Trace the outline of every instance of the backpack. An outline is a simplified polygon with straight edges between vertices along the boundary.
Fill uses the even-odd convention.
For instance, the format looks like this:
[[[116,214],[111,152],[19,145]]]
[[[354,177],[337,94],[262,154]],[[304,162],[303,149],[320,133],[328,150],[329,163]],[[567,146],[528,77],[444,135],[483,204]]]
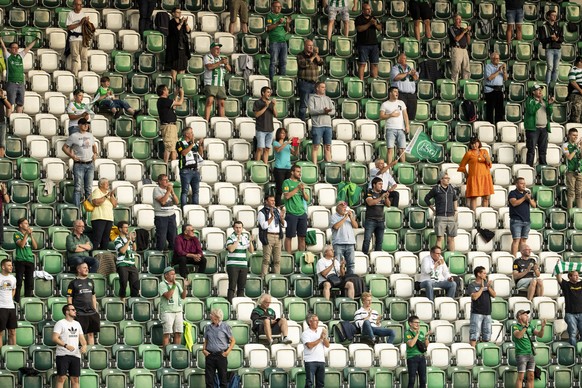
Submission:
[[[261,243],[263,246],[268,245],[269,245],[267,234],[268,234],[268,228],[265,229],[261,228],[260,223],[259,225],[259,239]],[[266,221],[267,219],[268,221],[270,214],[269,210],[265,207],[263,207],[260,212],[262,212],[265,217]],[[279,225],[279,238],[282,239],[283,237],[283,232],[281,226],[281,222]]]
[[[473,122],[477,120],[477,116],[475,104],[471,101],[467,100],[464,100],[461,105],[462,110],[464,114],[465,118],[468,122]]]
[[[169,27],[170,17],[168,13],[164,11],[163,11],[156,13],[156,15],[154,21],[155,26],[157,31],[161,33],[167,38],[169,34]]]
[[[233,374],[233,375],[228,384],[228,388],[239,388],[241,385],[241,376],[237,374]]]

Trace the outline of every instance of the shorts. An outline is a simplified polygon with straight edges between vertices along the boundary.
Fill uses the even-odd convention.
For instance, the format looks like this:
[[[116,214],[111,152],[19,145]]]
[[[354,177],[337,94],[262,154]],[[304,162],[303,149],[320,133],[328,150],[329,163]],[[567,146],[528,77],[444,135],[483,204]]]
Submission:
[[[535,359],[533,355],[516,355],[517,367],[517,372],[520,373],[525,373],[526,371],[533,372],[534,372],[535,368]]]
[[[218,99],[222,99],[223,100],[227,98],[226,91],[224,86],[218,86],[206,85],[204,88],[204,92],[207,98],[208,97],[214,97]]]
[[[290,213],[287,213],[285,219],[287,224],[286,231],[286,238],[293,238],[297,236],[301,237],[305,237],[307,232],[307,213],[300,216],[294,215]]]
[[[273,132],[268,132],[256,131],[257,147],[258,148],[263,149],[265,148],[270,149],[272,145],[273,137]]]
[[[506,10],[506,14],[507,24],[522,24],[522,23],[524,19],[524,11],[522,7],[521,9],[511,10]]]
[[[457,223],[454,218],[454,216],[445,217],[443,216],[436,216],[434,223],[434,229],[437,237],[441,237],[445,235],[445,234],[449,237],[457,237]]]
[[[56,366],[57,376],[64,376],[68,375],[70,377],[79,377],[81,372],[81,359],[78,357],[66,355],[67,356],[56,356]]]
[[[517,281],[516,285],[516,289],[519,290],[523,290],[528,289],[531,283],[534,278],[533,277],[529,277],[527,278],[522,278]]]
[[[14,308],[11,309],[3,308],[0,311],[0,332],[2,332],[6,329],[17,329],[17,322],[16,309]]]
[[[519,220],[510,220],[510,229],[512,236],[513,239],[527,239],[529,235],[530,227],[530,222],[526,222]]]
[[[163,334],[179,333],[183,333],[183,316],[182,312],[166,312],[160,314],[160,319],[163,324]]]
[[[387,148],[392,148],[396,145],[397,148],[402,149],[406,148],[406,134],[403,129],[386,129],[386,144]]]
[[[236,20],[237,14],[240,14],[240,23],[248,23],[248,11],[249,7],[247,2],[242,0],[232,0],[230,6],[230,22],[235,24]]]
[[[271,334],[273,335],[277,335],[281,334],[281,330],[278,319],[277,322],[271,325]],[[259,323],[257,326],[257,333],[260,335],[265,334],[264,327],[264,323]]]
[[[164,124],[160,126],[160,127],[163,140],[164,146],[165,151],[171,151],[175,150],[176,144],[178,140],[178,136],[177,133],[178,129],[175,124]]]
[[[409,1],[409,12],[412,19],[416,21],[419,20],[432,20],[432,10],[430,4],[428,3],[416,1]]]
[[[323,127],[312,127],[312,141],[314,145],[318,145],[321,144],[323,138],[323,144],[326,145],[331,145],[332,141],[332,128],[327,126]]]
[[[328,21],[332,21],[336,20],[338,15],[340,16],[342,21],[348,22],[350,18],[348,6],[342,7],[334,7],[330,6],[328,10]]]
[[[4,122],[0,122],[0,148],[5,148],[6,144],[6,134],[7,124]]]
[[[471,312],[470,319],[470,337],[469,337],[471,341],[478,341],[481,334],[482,341],[489,342],[491,338],[491,315],[475,314]]]
[[[379,62],[379,49],[378,45],[363,45],[358,47],[358,55],[359,53],[358,63],[363,64],[367,63],[368,61],[373,65],[377,65]]]
[[[25,83],[19,84],[10,82],[6,82],[6,88],[7,98],[9,102],[13,105],[24,106],[25,90]]]
[[[96,333],[100,332],[100,315],[97,313],[89,315],[77,315],[76,319],[80,324],[85,334],[92,333]]]

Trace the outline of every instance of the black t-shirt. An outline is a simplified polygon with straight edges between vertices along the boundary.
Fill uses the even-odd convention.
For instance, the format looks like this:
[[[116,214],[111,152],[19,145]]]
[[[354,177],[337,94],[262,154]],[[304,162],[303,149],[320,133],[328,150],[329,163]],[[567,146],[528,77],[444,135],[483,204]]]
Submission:
[[[357,45],[377,45],[378,41],[376,33],[377,32],[376,28],[372,25],[366,30],[362,32],[357,32]],[[366,25],[370,20],[370,18],[365,18],[362,14],[355,18],[355,24],[356,28],[362,25]]]
[[[384,220],[384,212],[385,202],[383,198],[378,204],[370,206],[366,203],[366,220],[370,219],[377,220]],[[382,190],[381,192],[376,192],[372,189],[368,189],[366,196],[366,199],[371,198],[375,199],[379,197],[387,191]]]
[[[274,119],[272,104],[265,111],[262,115],[256,118],[256,131],[263,132],[274,132],[273,117]],[[257,112],[264,108],[266,104],[262,99],[258,99],[260,100],[255,101],[253,107],[253,112]]]
[[[525,0],[505,0],[506,10],[514,10],[521,9],[525,6],[524,5]]]
[[[530,203],[528,200],[524,200],[521,204],[517,206],[513,206],[509,203],[509,211],[510,219],[518,220],[524,222],[530,222]],[[526,192],[521,192],[516,189],[511,191],[508,195],[508,202],[513,198],[519,200],[525,196]]]
[[[533,266],[536,262],[535,259],[531,258],[525,260],[521,258],[514,260],[513,266],[513,270],[519,272],[528,271],[527,273],[522,279],[534,277]],[[531,264],[533,268],[529,269],[528,268]]]
[[[173,123],[177,122],[177,117],[172,107],[173,103],[173,100],[169,98],[160,97],[157,102],[157,107],[161,125],[162,124]]]
[[[491,297],[488,290],[485,284],[485,289],[482,293],[480,297],[476,299],[471,301],[471,313],[485,315],[491,315]],[[480,290],[482,286],[476,282],[470,283],[467,288],[467,293],[470,295]]]
[[[85,279],[75,279],[70,282],[67,291],[67,296],[72,297],[73,303],[78,315],[90,315],[96,313],[95,309],[93,307],[94,283],[92,279],[87,278]]]
[[[582,280],[576,283],[572,283],[566,280],[562,280],[560,284],[565,300],[565,313],[578,314],[582,313]]]

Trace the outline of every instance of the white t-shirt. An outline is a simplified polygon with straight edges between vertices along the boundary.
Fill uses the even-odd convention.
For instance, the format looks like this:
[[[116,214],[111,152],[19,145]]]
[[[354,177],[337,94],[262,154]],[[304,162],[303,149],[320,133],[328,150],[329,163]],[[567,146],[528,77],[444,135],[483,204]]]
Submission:
[[[317,262],[316,270],[318,277],[318,284],[320,284],[326,280],[320,273],[332,264],[332,260],[324,258],[319,259]],[[340,264],[338,260],[335,260],[334,268],[337,275],[340,276]],[[331,270],[328,274],[329,275],[335,273],[333,272],[335,271]]]
[[[376,177],[380,177],[383,181],[383,185],[382,190],[387,191],[393,186],[397,183],[392,176],[389,171],[385,171],[383,174],[379,175],[378,174],[380,170],[378,168],[374,167],[375,168],[370,169],[370,174],[371,178],[369,183],[368,188],[372,189],[372,183],[371,185],[372,180]]]
[[[81,358],[81,354],[79,346],[79,338],[83,335],[83,331],[81,326],[78,321],[69,321],[65,319],[61,319],[56,323],[54,327],[53,332],[59,334],[59,338],[67,345],[70,345],[74,347],[73,352],[61,346],[57,346],[56,351],[56,356],[73,356]]]
[[[5,309],[11,309],[15,308],[12,292],[16,287],[16,279],[13,275],[9,275],[5,276],[0,273],[0,308]]]
[[[82,10],[78,13],[73,12],[75,11],[70,11],[67,16],[66,23],[67,27],[68,26],[75,24],[79,22],[86,16],[84,12]],[[83,38],[82,35],[77,36],[79,37],[71,36],[68,41],[82,41]],[[82,28],[83,27],[79,26],[78,27],[70,31],[81,34],[82,32]]]
[[[393,101],[388,100],[383,103],[380,108],[380,112],[385,112],[386,114],[390,114],[397,110],[404,111],[406,110],[406,106],[403,101],[399,100]],[[405,129],[405,125],[404,120],[402,112],[398,117],[391,117],[386,120],[386,124],[385,129]]]
[[[323,329],[319,326],[315,332],[310,328],[304,331],[301,336],[301,341],[304,346],[304,354],[303,356],[304,362],[325,362],[325,347],[322,341],[311,349],[306,346],[307,343],[315,341],[319,339],[321,335]]]

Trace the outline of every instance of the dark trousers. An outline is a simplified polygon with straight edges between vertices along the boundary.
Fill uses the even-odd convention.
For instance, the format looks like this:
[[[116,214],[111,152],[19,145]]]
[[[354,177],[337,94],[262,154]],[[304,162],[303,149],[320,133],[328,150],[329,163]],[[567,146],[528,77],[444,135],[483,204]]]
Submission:
[[[179,265],[179,273],[182,278],[186,278],[188,275],[188,271],[187,264],[191,264],[199,267],[197,272],[201,273],[205,272],[207,261],[203,255],[197,263],[194,259],[183,256],[177,256],[173,255],[173,265]]]
[[[374,234],[375,238],[375,244],[374,251],[381,251],[382,249],[384,229],[385,229],[385,220],[366,219],[364,223],[364,239],[362,247],[362,252],[368,255],[372,234]]]
[[[126,297],[126,289],[129,280],[130,289],[130,293],[131,297],[138,297],[140,289],[139,274],[137,268],[133,266],[118,266],[117,271],[119,275],[120,288],[119,295],[121,298]]]
[[[145,30],[153,30],[152,16],[156,6],[156,0],[138,0],[139,8],[139,12],[140,16],[139,21],[139,32],[142,37]]]
[[[34,288],[34,263],[30,262],[19,261],[15,261],[14,263],[16,275],[16,292],[13,300],[19,303],[20,299],[21,289],[24,276],[24,281],[25,297],[32,297]]]
[[[535,149],[537,144],[538,152],[538,165],[547,165],[546,158],[548,142],[548,133],[546,127],[539,127],[534,131],[525,130],[526,136],[526,145],[527,151],[526,162],[529,166],[534,167]]]
[[[163,251],[167,239],[168,245],[168,249],[172,250],[174,246],[174,242],[176,238],[177,234],[177,230],[176,219],[175,214],[170,216],[155,216],[154,221],[156,232],[156,250]]]
[[[314,384],[314,379],[316,388],[324,388],[325,372],[325,362],[305,362],[305,369],[306,375],[305,388],[311,388]]]
[[[110,239],[110,232],[113,225],[113,221],[105,220],[91,220],[92,232],[92,236],[91,240],[94,250],[107,250]]]
[[[496,90],[486,93],[485,92],[486,110],[486,120],[493,124],[504,120],[505,113],[504,104],[504,95],[502,91],[494,91]]]
[[[244,294],[247,279],[248,271],[248,267],[227,266],[226,270],[228,275],[228,291],[227,298],[231,303],[236,291],[236,296],[241,298]]]
[[[76,268],[78,264],[85,263],[88,265],[90,273],[96,273],[99,267],[99,260],[91,256],[69,255],[67,261],[68,265]]]
[[[278,207],[283,204],[282,197],[283,192],[282,187],[284,180],[289,179],[291,171],[290,169],[285,169],[273,168],[273,174],[275,181],[275,196],[276,206]]]
[[[416,356],[407,359],[408,377],[408,388],[413,388],[416,378],[417,373],[419,377],[419,388],[426,388],[427,374],[426,360],[424,356]]]
[[[392,207],[398,207],[399,203],[399,193],[396,191],[391,191],[393,192],[389,192],[388,198]]]
[[[416,115],[417,107],[417,97],[416,93],[407,93],[399,92],[399,96],[398,98],[403,101],[406,107],[408,117],[410,121],[414,120]]]
[[[218,375],[220,383],[220,388],[227,388],[228,384],[227,369],[228,364],[227,359],[220,354],[209,354],[206,358],[205,374],[206,388],[214,388],[215,375],[218,371]]]

